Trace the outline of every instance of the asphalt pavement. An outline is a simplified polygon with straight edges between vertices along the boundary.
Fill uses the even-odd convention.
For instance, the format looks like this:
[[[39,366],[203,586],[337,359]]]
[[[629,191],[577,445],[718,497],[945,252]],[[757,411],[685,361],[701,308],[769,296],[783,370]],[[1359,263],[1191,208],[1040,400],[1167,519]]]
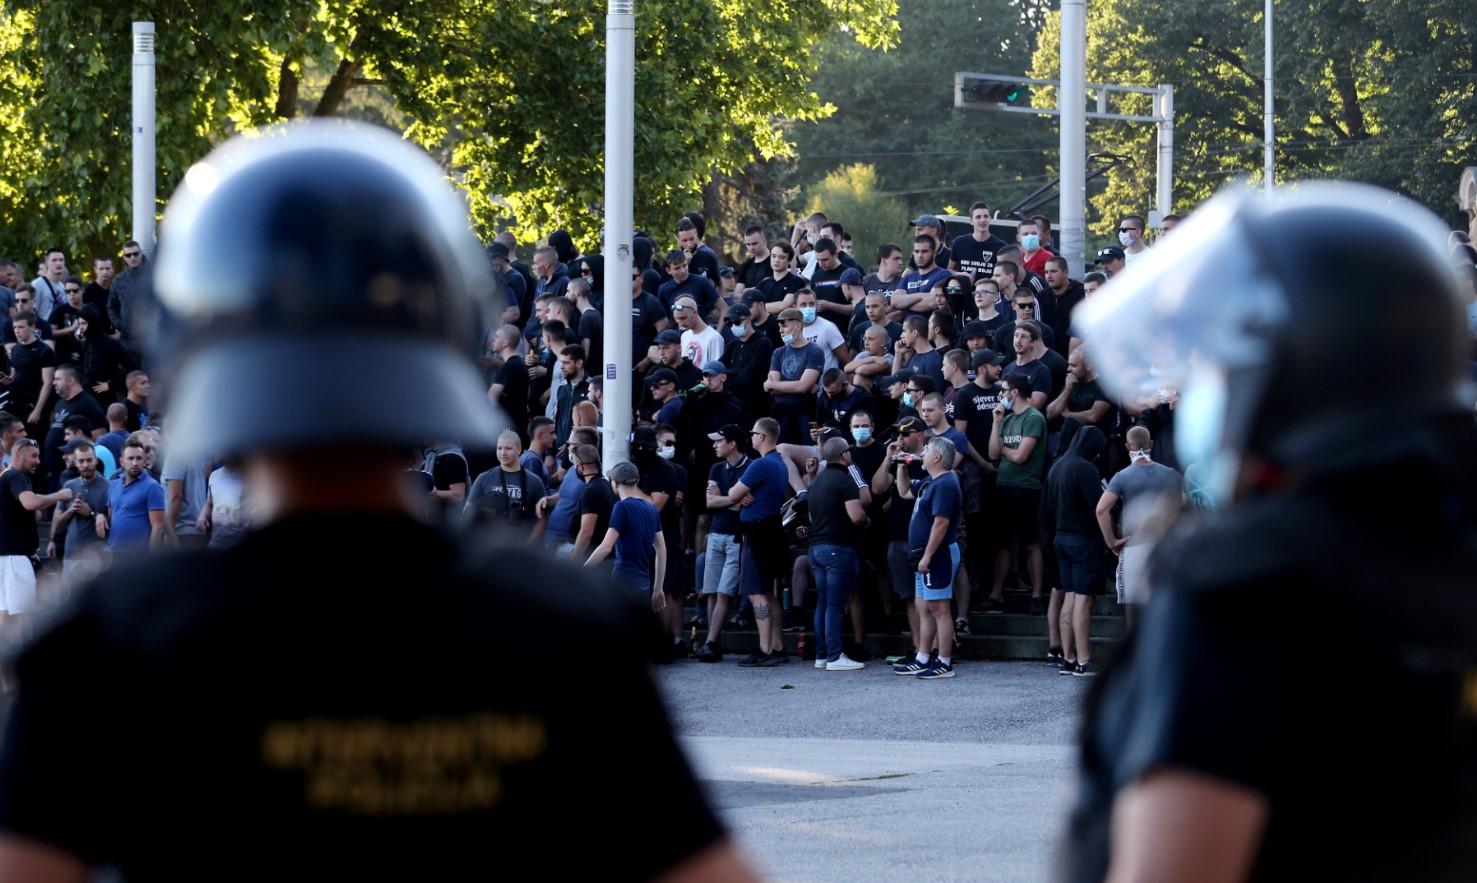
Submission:
[[[747,855],[773,881],[841,881],[906,879],[1031,881],[1046,880],[1070,799],[1079,710],[1089,679],[1060,676],[1040,662],[963,662],[953,679],[926,683],[894,675],[879,661],[856,673],[827,673],[798,658],[780,668],[740,669],[732,657],[714,665],[687,660],[659,670],[659,680],[695,769]]]

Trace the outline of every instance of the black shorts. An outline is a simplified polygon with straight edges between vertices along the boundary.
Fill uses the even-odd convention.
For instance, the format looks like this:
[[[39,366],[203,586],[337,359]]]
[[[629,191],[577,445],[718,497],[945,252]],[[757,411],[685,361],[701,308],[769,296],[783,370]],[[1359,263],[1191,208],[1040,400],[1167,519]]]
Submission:
[[[789,565],[788,547],[780,515],[776,515],[756,522],[741,523],[740,580],[740,590],[744,595],[761,594],[772,594],[775,580],[787,577]]]
[[[1012,536],[1022,546],[1032,546],[1039,544],[1039,510],[1041,494],[1039,490],[1008,486],[998,488],[1005,520],[1006,535]]]

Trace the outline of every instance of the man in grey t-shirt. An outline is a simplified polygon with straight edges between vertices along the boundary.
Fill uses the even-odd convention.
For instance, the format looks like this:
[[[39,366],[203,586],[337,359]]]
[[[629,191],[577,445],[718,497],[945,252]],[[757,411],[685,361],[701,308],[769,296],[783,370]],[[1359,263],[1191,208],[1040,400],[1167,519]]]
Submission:
[[[1113,476],[1097,506],[1096,516],[1105,541],[1119,557],[1118,580],[1119,603],[1125,604],[1131,626],[1134,607],[1147,601],[1147,562],[1153,547],[1164,535],[1184,504],[1183,478],[1178,471],[1152,460],[1152,436],[1146,427],[1134,426],[1125,437],[1131,464]],[[1121,499],[1123,506],[1121,522],[1124,536],[1118,537],[1112,522],[1112,509]]]
[[[64,447],[63,452],[72,456],[72,462],[80,477],[67,481],[63,487],[72,492],[72,500],[59,503],[52,524],[52,544],[49,554],[56,555],[56,536],[65,530],[62,574],[64,582],[70,585],[96,574],[102,567],[106,540],[98,532],[97,521],[109,512],[109,482],[98,473],[98,461],[93,443],[81,437],[75,438]]]
[[[191,460],[166,452],[162,476],[166,497],[166,532],[180,546],[191,548],[204,547],[209,539],[207,533],[199,528],[197,523],[206,503],[209,491],[208,478],[210,465],[204,458]]]

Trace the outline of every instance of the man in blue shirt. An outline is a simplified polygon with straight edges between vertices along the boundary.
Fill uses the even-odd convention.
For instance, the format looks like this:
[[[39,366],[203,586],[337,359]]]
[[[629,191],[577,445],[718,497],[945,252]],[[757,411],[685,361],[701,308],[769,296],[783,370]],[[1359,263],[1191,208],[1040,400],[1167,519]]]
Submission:
[[[958,453],[953,443],[943,436],[934,436],[925,447],[923,465],[929,477],[910,484],[903,462],[898,465],[897,480],[901,498],[915,500],[908,530],[909,561],[916,559],[915,602],[919,608],[919,644],[916,658],[894,667],[894,673],[931,679],[953,678],[952,653],[955,636],[951,607],[953,579],[959,565],[958,527],[962,514],[963,492],[951,468]],[[927,649],[937,636],[938,659],[930,659]]]
[[[803,334],[804,324],[800,309],[790,308],[783,311],[779,318],[783,345],[772,352],[768,377],[763,386],[774,398],[773,414],[777,421],[777,443],[806,444],[810,442],[809,423],[814,413],[818,385],[825,364],[824,353],[819,346],[807,342]]]
[[[166,507],[164,489],[146,469],[146,453],[142,442],[130,437],[124,444],[119,478],[112,479],[109,489],[107,535],[107,550],[114,554],[135,552],[147,548],[157,548],[163,539]]]
[[[609,476],[619,498],[612,511],[605,538],[585,562],[585,567],[596,566],[614,551],[615,557],[613,572],[617,580],[640,591],[650,593],[652,610],[661,613],[665,608],[667,600],[662,586],[665,578],[667,552],[657,509],[639,488],[640,473],[635,464],[624,462],[613,467]]]
[[[782,615],[774,596],[774,582],[783,577],[789,565],[781,512],[788,488],[788,473],[778,449],[780,428],[776,419],[765,417],[755,421],[750,437],[759,457],[749,464],[742,477],[729,491],[728,497],[732,504],[740,507],[739,524],[742,535],[740,558],[740,587],[752,603],[761,648],[738,664],[747,667],[766,667],[789,662],[782,640]]]
[[[892,299],[891,306],[892,310],[900,310],[910,315],[919,315],[932,312],[936,305],[933,289],[949,278],[949,271],[935,262],[939,244],[932,235],[922,234],[915,237],[913,255],[917,268],[907,271],[901,278]]]

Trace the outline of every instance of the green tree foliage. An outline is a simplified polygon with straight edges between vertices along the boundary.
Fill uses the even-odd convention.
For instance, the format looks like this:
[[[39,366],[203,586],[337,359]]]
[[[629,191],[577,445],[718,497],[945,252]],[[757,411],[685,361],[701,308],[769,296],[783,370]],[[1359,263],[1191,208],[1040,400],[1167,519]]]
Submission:
[[[896,197],[904,207],[887,236],[898,237],[908,229],[906,222],[914,213],[938,210],[945,202],[964,207],[981,198],[995,208],[1005,208],[1046,181],[1047,163],[1056,153],[1055,125],[1049,120],[1016,114],[963,112],[953,108],[953,81],[956,70],[1022,75],[1030,62],[1046,4],[1040,0],[900,0],[901,37],[897,49],[881,55],[844,32],[836,34],[822,49],[814,89],[838,108],[836,113],[818,122],[794,125],[792,132],[798,149],[794,179],[807,190],[837,167],[860,162],[876,168],[879,191]],[[851,228],[852,220],[842,215],[838,219]]]
[[[900,220],[906,221],[906,209],[898,199],[881,195],[876,191],[877,173],[875,167],[863,163],[838,168],[827,174],[812,190],[807,213],[818,211],[839,220],[853,239],[853,252],[864,265],[871,260],[879,245],[887,241],[896,241]]]
[[[1477,27],[1469,4],[1443,0],[1389,0],[1379,4],[1315,0],[1278,4],[1274,12],[1278,182],[1334,177],[1368,181],[1406,194],[1453,220],[1457,214],[1453,196],[1461,165],[1477,143]],[[1163,0],[1146,0],[1133,4],[1089,4],[1087,73],[1089,81],[1151,86],[1168,82],[1177,88],[1175,207],[1184,212],[1229,181],[1248,174],[1259,179],[1262,165],[1263,28],[1261,0],[1187,4]],[[1131,161],[1109,173],[1107,186],[1093,198],[1094,231],[1107,235],[1123,212],[1144,212],[1153,203],[1155,134],[1152,125],[1089,120],[1088,148],[1127,155]],[[1059,67],[1059,19],[1051,13],[1032,64],[1032,77],[1055,78]],[[1049,91],[1034,98],[1051,104],[1056,97]],[[1135,112],[1150,110],[1146,97]]]
[[[379,90],[386,101],[359,114],[402,124],[406,136],[435,151],[466,190],[480,233],[509,216],[525,238],[566,226],[585,247],[595,247],[603,185],[603,85],[605,4],[594,0],[225,0],[207,4],[188,0],[7,0],[0,14],[0,119],[7,142],[0,149],[0,248],[22,256],[55,241],[77,251],[116,248],[129,223],[130,20],[158,22],[158,188],[169,194],[189,164],[233,132],[300,115],[342,114],[359,90]],[[807,4],[750,0],[647,0],[637,8],[636,218],[653,229],[668,229],[717,172],[735,171],[747,161],[790,154],[783,123],[819,119],[831,111],[809,87],[819,59],[811,50],[839,27],[873,49],[896,41],[895,0],[825,0]]]

